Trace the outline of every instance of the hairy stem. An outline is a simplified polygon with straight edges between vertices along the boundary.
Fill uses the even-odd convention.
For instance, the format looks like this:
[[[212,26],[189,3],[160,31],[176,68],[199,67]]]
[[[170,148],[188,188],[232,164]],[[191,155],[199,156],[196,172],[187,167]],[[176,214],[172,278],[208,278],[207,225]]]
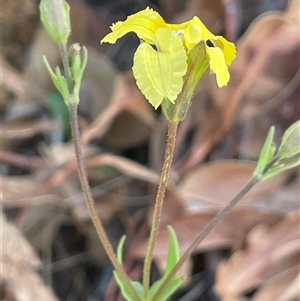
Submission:
[[[144,301],[149,300],[149,292],[150,278],[151,266],[156,237],[158,232],[161,216],[163,205],[164,198],[171,167],[176,139],[176,135],[178,123],[173,123],[169,122],[168,125],[168,134],[165,155],[163,166],[157,193],[154,209],[150,237],[145,258],[143,272]]]
[[[97,212],[88,181],[82,152],[80,136],[78,124],[77,107],[75,104],[71,104],[70,109],[69,107],[71,122],[71,126],[75,151],[78,167],[78,172],[83,192],[88,209],[95,228],[98,235],[109,258],[114,267],[122,277],[128,288],[131,292],[133,300],[139,301],[140,299],[137,294],[133,286],[122,265],[118,260],[113,248],[106,234],[105,230]]]
[[[71,71],[71,70],[68,57],[67,45],[64,42],[63,44],[59,44],[59,47],[62,60],[64,72],[65,72],[65,76],[67,81],[69,91],[72,96],[73,87],[74,87]]]
[[[256,178],[251,178],[232,200],[215,215],[209,223],[205,226],[182,256],[178,262],[173,268],[165,279],[156,293],[153,297],[153,300],[160,295],[161,292],[163,291],[170,281],[173,278],[184,263],[190,256],[197,246],[224,217],[228,213],[232,210],[232,209],[250,189],[260,181]]]
[[[124,269],[122,264],[119,262],[115,252],[107,236],[103,225],[98,215],[92,195],[87,176],[85,166],[81,143],[78,121],[77,108],[77,104],[78,102],[74,100],[73,91],[74,86],[68,56],[67,48],[66,44],[60,44],[59,46],[65,74],[66,79],[68,84],[68,88],[72,99],[69,99],[68,102],[70,104],[69,109],[71,123],[71,127],[76,158],[78,166],[78,172],[83,192],[88,209],[95,228],[98,235],[109,258],[114,267],[118,272],[121,276],[131,294],[134,301],[141,301],[135,290],[129,278]]]

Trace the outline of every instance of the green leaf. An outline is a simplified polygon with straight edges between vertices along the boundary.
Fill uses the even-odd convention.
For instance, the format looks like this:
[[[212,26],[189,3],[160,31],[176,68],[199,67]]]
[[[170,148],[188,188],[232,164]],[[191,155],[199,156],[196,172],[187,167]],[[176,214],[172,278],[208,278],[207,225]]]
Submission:
[[[123,297],[128,301],[132,301],[133,299],[129,289],[128,289],[126,284],[123,280],[120,274],[116,271],[114,271],[113,274],[116,281],[119,287]],[[141,299],[142,301],[143,291],[143,287],[141,283],[134,281],[132,281],[132,284],[136,291],[138,295]]]
[[[298,121],[292,124],[285,132],[282,138],[281,144],[278,150],[278,154],[280,158],[288,158],[293,156],[300,152],[300,120],[298,120]]]
[[[157,281],[151,286],[150,291],[149,290],[151,300],[156,301],[162,301],[164,300],[172,294],[178,287],[182,282],[182,277],[176,276],[172,279],[160,294],[160,295],[155,298],[155,300],[152,299],[161,286],[163,282],[167,277],[170,272],[179,260],[180,258],[180,251],[178,241],[175,230],[170,226],[168,226],[169,236],[169,242],[166,268],[161,279]]]
[[[131,293],[121,275],[116,271],[114,271],[113,274],[116,281],[119,287],[124,298],[128,301],[133,301]],[[122,263],[123,259],[123,250],[126,237],[127,236],[123,235],[118,245],[117,250],[117,257],[120,263]],[[136,291],[138,295],[138,296],[142,298],[143,294],[143,287],[141,283],[135,281],[131,281],[133,286]]]
[[[160,287],[164,279],[161,279],[153,284],[150,289],[150,300],[152,301],[162,301],[166,300],[169,296],[171,296],[173,292],[175,292],[177,288],[181,285],[183,281],[183,277],[177,276],[175,276],[167,285],[159,295],[155,297],[155,300],[153,298],[156,293]]]
[[[174,229],[170,226],[168,226],[169,238],[169,242],[167,259],[167,263],[166,268],[163,275],[163,278],[167,276],[172,269],[179,260],[180,258],[180,250],[176,233]]]
[[[124,234],[121,238],[117,248],[117,257],[120,263],[122,263],[123,259],[123,250],[126,237]]]
[[[266,171],[262,178],[262,181],[264,181],[273,177],[285,171],[293,168],[299,165],[300,165],[300,153],[297,154],[287,160],[287,162],[284,162],[284,163],[279,160]]]
[[[272,160],[274,156],[276,151],[276,147],[273,140],[274,140],[274,136],[275,130],[274,126],[272,126],[269,131],[266,139],[262,148],[257,164],[256,168],[253,173],[253,177],[260,179],[263,177],[263,174],[266,167],[268,163]]]
[[[132,281],[132,284],[136,291],[138,295],[138,296],[142,298],[144,293],[144,289],[142,284],[140,282],[136,281]]]
[[[274,157],[276,150],[275,148],[272,148],[272,143],[274,134],[274,130],[270,129],[269,133],[264,145],[256,168],[253,174],[254,177],[257,177],[263,181],[271,178],[287,170],[295,167],[300,164],[300,120],[291,125],[285,132],[282,138],[281,143],[278,149],[276,156],[276,161],[270,166],[266,169],[267,165]]]
[[[73,82],[74,83],[73,90],[73,94],[74,98],[73,99],[76,104],[78,104],[80,99],[79,96],[80,89],[82,81],[83,74],[87,63],[88,53],[86,47],[81,47],[78,43],[74,43],[76,44],[71,45],[69,49],[68,55],[71,71]]]
[[[69,101],[70,95],[68,87],[67,82],[64,76],[62,76],[60,71],[59,67],[56,67],[55,72],[56,73],[54,73],[49,64],[47,60],[46,56],[43,56],[43,60],[47,69],[49,73],[53,83],[56,88],[61,94],[64,100],[65,104],[69,107]]]
[[[271,166],[263,175],[261,178],[261,181],[264,181],[273,177],[283,172],[284,170],[284,165],[276,162],[276,163]]]

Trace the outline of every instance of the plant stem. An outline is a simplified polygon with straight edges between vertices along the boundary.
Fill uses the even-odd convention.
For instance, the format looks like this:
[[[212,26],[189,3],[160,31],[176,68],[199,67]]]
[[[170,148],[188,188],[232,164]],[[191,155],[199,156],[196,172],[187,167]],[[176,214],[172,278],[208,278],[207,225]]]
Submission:
[[[237,194],[232,200],[215,215],[209,223],[205,226],[185,252],[177,263],[173,268],[165,279],[156,293],[153,297],[153,300],[160,295],[160,293],[164,290],[171,279],[173,278],[184,263],[187,260],[198,245],[210,232],[220,221],[225,215],[231,211],[231,210],[241,199],[249,190],[259,182],[259,178],[252,177]]]
[[[77,109],[77,105],[71,103],[69,110],[70,112],[71,126],[75,151],[78,167],[78,172],[83,192],[88,209],[95,228],[98,235],[109,258],[114,267],[122,277],[128,289],[131,293],[134,300],[139,301],[140,299],[135,290],[121,263],[119,262],[110,242],[106,234],[105,230],[97,212],[88,181],[82,152],[80,136],[78,122]]]
[[[77,110],[77,103],[74,99],[73,92],[74,85],[69,62],[68,57],[67,48],[66,44],[60,44],[59,46],[65,74],[66,79],[68,84],[68,88],[72,99],[68,100],[70,117],[71,123],[71,127],[75,152],[77,162],[78,166],[78,172],[83,192],[88,209],[95,228],[98,235],[109,258],[114,267],[118,272],[121,276],[131,294],[134,301],[140,301],[139,297],[123,267],[123,265],[119,262],[115,252],[107,236],[103,225],[98,215],[92,195],[87,176],[85,167],[83,154],[81,144],[80,134],[79,130]]]
[[[73,82],[70,65],[69,63],[67,47],[66,43],[62,43],[64,44],[59,44],[59,47],[62,60],[64,72],[65,72],[65,76],[67,81],[69,91],[72,96],[72,94],[74,85]]]
[[[149,292],[150,278],[151,266],[156,237],[159,229],[160,222],[163,205],[164,198],[170,172],[174,152],[176,137],[178,123],[172,122],[168,122],[168,128],[167,141],[164,161],[161,175],[157,193],[155,203],[152,222],[151,229],[150,237],[145,258],[143,272],[144,301],[147,301],[149,298]]]

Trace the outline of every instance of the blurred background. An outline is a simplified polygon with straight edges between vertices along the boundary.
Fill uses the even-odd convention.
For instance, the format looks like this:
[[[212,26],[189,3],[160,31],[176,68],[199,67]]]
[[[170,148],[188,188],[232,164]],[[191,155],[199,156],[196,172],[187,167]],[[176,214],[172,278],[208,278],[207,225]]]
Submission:
[[[151,281],[157,280],[164,266],[167,249],[167,225],[172,225],[177,233],[182,253],[186,250],[201,228],[234,196],[250,177],[270,126],[276,125],[276,138],[278,142],[285,129],[299,118],[299,69],[300,63],[299,0],[274,0],[70,0],[72,32],[69,44],[78,43],[87,47],[89,58],[83,80],[79,110],[81,132],[89,178],[98,211],[113,245],[117,245],[121,235],[126,234],[126,252],[123,264],[133,280],[140,280],[157,185],[164,156],[167,125],[159,109],[155,111],[144,98],[136,86],[131,70],[133,55],[140,41],[134,34],[128,34],[113,45],[100,45],[99,41],[110,31],[109,25],[149,6],[159,12],[168,23],[180,23],[197,15],[215,35],[222,35],[237,45],[237,58],[230,67],[231,79],[227,87],[218,89],[214,74],[206,73],[198,86],[186,118],[179,127],[175,157],[165,201],[161,227],[156,246]],[[85,205],[78,178],[71,139],[68,111],[60,95],[52,84],[41,57],[45,54],[52,67],[61,66],[59,51],[39,22],[38,0],[2,0],[1,5],[1,104],[1,227],[1,300],[10,301],[86,301],[123,301],[112,277],[112,267],[95,232]],[[265,301],[274,300],[299,301],[299,169],[297,168],[256,186],[206,238],[180,272],[187,280],[170,301]]]

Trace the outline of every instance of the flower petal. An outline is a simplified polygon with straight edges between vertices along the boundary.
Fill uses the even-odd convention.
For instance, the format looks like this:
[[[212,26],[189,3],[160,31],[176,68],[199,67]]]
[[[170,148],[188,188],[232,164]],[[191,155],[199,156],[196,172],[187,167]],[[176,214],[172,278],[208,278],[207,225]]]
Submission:
[[[185,44],[188,49],[191,49],[202,40],[202,29],[199,25],[197,21],[198,18],[194,17],[191,21],[194,21],[189,24],[184,32],[184,36]]]
[[[174,34],[172,30],[165,28],[161,28],[157,30],[156,35],[162,49],[166,48],[167,44],[169,47],[169,52],[160,52],[155,50],[148,43],[143,43],[140,45],[135,53],[134,58],[133,72],[138,86],[150,103],[156,108],[160,105],[164,98],[168,98],[173,104],[182,89],[183,79],[187,69],[186,54],[180,38]]]
[[[208,47],[207,45],[206,50],[208,57],[209,55],[209,60],[210,68],[216,75],[217,83],[219,87],[221,87],[225,85],[229,82],[230,76],[228,69],[228,67],[225,60],[224,55],[222,51],[219,47]]]
[[[124,22],[120,21],[112,25],[111,28],[112,32],[105,36],[101,41],[101,43],[107,42],[112,44],[116,42],[116,40],[120,38],[126,34],[133,31],[138,35],[138,37],[148,43],[153,44],[155,43],[155,31],[160,27],[165,27],[165,23],[162,17],[155,11],[148,7],[146,9],[139,12],[135,14],[128,16]]]
[[[214,42],[215,42],[217,46],[221,48],[224,54],[225,60],[228,66],[229,65],[230,65],[235,58],[236,56],[236,48],[234,44],[226,40],[224,37],[220,36],[216,36]]]

